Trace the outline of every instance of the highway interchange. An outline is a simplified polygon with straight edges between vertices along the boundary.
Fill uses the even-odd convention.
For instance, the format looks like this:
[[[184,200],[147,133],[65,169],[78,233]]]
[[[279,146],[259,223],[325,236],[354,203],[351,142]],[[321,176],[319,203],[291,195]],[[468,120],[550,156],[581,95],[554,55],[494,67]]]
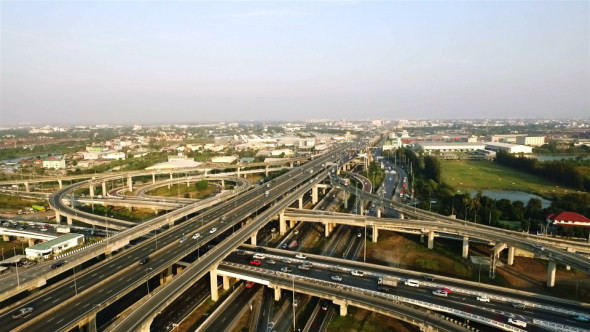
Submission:
[[[233,199],[167,230],[163,229],[157,240],[159,248],[156,252],[155,236],[119,253],[86,270],[77,273],[75,283],[68,279],[32,296],[23,306],[34,304],[35,310],[32,315],[17,321],[11,320],[8,312],[0,316],[1,331],[9,331],[26,322],[31,322],[24,330],[29,331],[45,331],[49,329],[63,330],[76,325],[79,318],[93,312],[97,312],[122,295],[146,284],[146,280],[153,280],[172,263],[189,254],[218,236],[222,242],[208,251],[205,257],[198,260],[163,289],[175,283],[197,291],[197,298],[190,301],[194,304],[208,295],[208,278],[201,278],[218,259],[224,257],[248,238],[252,232],[263,227],[266,222],[285,206],[280,200],[269,207],[266,205],[294,190],[298,197],[308,191],[316,183],[307,183],[307,179],[313,179],[324,167],[318,162],[312,163],[307,168],[301,167],[272,181],[269,198],[262,195],[264,187],[249,191]],[[498,315],[514,314],[510,304],[493,303],[485,305],[472,299],[452,294],[450,299],[435,298],[424,288],[414,289],[401,286],[396,290],[408,297],[463,309],[469,306],[473,312],[496,320]],[[375,278],[363,278],[351,277],[348,273],[342,284],[374,290],[376,286]],[[401,181],[401,173],[396,176],[387,175],[379,193],[387,197],[393,194]],[[299,271],[292,263],[294,273],[321,280],[327,280],[332,272],[314,268],[310,271]],[[129,318],[113,326],[112,331],[130,331],[138,328],[142,321]],[[524,316],[532,319],[536,315],[555,321],[564,321],[563,315],[549,315],[545,312],[531,311]],[[129,316],[144,318],[153,314],[152,308],[145,309],[146,305],[142,305]],[[355,236],[353,246],[357,249],[347,251],[346,259],[353,259],[363,241]],[[244,258],[231,254],[224,262],[248,265]],[[167,329],[169,324],[156,317],[152,329],[159,330]],[[160,291],[147,301],[157,303],[156,296],[161,300],[173,295]],[[239,228],[239,221],[254,216],[254,222]],[[148,255],[152,258],[146,265],[137,265],[137,260]],[[68,303],[56,313],[50,310],[67,299]],[[275,271],[286,264],[263,267]],[[202,236],[196,241],[190,237],[197,232]],[[323,202],[329,206],[332,199],[328,196]],[[212,226],[219,229],[216,233],[208,233]],[[567,325],[578,326],[576,321],[567,321]],[[182,243],[178,241],[183,235],[189,238]],[[219,221],[221,216],[228,216],[226,222]],[[100,284],[109,280],[107,288]],[[307,173],[309,168],[314,168],[314,173]],[[165,314],[171,308],[165,308],[161,315]],[[252,295],[253,289],[243,294]],[[399,278],[408,278],[401,272]],[[194,279],[199,281],[187,286]],[[42,314],[46,317],[36,321]],[[304,184],[297,190],[298,183]],[[454,324],[449,330],[457,329]],[[257,220],[253,213],[260,215]],[[198,272],[187,273],[191,269]],[[446,326],[446,322],[438,324]]]

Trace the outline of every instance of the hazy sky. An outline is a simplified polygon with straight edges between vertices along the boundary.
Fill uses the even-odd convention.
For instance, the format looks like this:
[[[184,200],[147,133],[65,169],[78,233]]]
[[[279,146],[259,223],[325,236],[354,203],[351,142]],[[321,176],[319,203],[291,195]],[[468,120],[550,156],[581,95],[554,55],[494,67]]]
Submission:
[[[144,123],[247,120],[291,120],[311,118],[342,118],[351,119],[386,118],[590,117],[590,2],[559,1],[349,2],[88,2],[84,1],[40,2],[3,1],[1,5],[1,97],[0,124],[33,123]]]

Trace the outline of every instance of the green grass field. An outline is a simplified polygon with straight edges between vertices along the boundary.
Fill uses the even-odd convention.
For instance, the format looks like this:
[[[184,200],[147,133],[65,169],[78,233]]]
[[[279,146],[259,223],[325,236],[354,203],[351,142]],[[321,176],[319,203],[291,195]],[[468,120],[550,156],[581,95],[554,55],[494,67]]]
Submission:
[[[490,161],[453,161],[441,161],[441,165],[443,170],[443,180],[450,185],[457,189],[466,190],[478,190],[482,189],[520,191],[539,194],[547,196],[554,193],[559,194],[564,194],[566,190],[575,192],[575,189],[564,187],[558,183],[533,175],[502,166]]]

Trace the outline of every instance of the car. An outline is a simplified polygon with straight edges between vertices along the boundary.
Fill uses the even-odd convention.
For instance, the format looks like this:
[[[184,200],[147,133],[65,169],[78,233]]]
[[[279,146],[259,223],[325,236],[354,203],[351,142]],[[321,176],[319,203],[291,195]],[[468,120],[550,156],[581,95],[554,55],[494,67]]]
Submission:
[[[424,275],[423,278],[428,281],[433,281],[435,280],[434,276],[428,275]]]
[[[451,290],[445,287],[439,287],[438,290],[441,290],[447,292],[449,294],[453,293],[452,292]]]
[[[25,317],[32,313],[33,309],[33,307],[26,307],[18,309],[16,312],[13,313],[12,317],[13,319],[17,319]]]
[[[271,259],[272,260],[266,260],[266,263],[271,265],[275,265],[276,263],[276,261],[275,261]]]
[[[187,240],[186,236],[183,236],[183,237],[179,239],[179,243],[182,243]]]
[[[220,223],[224,223],[227,219],[227,217],[226,216],[222,216],[220,220]]]
[[[534,244],[533,247],[542,251],[544,250],[544,247],[540,245],[536,244]]]
[[[259,260],[251,260],[250,263],[252,265],[261,265],[261,261]]]
[[[284,249],[288,247],[288,244],[286,243],[284,243],[282,247]]]
[[[296,236],[299,232],[299,230],[295,230],[294,233]]]
[[[307,257],[307,256],[300,253],[295,256],[295,257],[299,259],[306,259]]]
[[[443,297],[448,297],[448,293],[442,290],[438,289],[432,292],[433,295]]]
[[[195,233],[192,237],[192,239],[196,239],[200,237],[200,233]]]
[[[357,237],[361,238],[359,237],[362,237],[362,233],[358,233],[357,236]]]
[[[257,252],[263,253],[267,251],[266,250],[264,247],[258,247],[254,250]]]
[[[216,232],[217,230],[217,228],[211,228],[209,232],[211,233],[211,234]]]
[[[485,302],[489,303],[490,301],[490,299],[485,295],[481,295],[483,296],[479,296],[476,298],[478,301]]]
[[[364,276],[364,272],[362,271],[356,270],[352,270],[351,273],[354,276],[358,276],[362,277]]]
[[[390,289],[386,287],[379,287],[376,289],[380,292],[389,293],[390,291]]]
[[[46,232],[48,230],[45,228],[40,228],[41,233],[42,232]]]
[[[291,273],[292,271],[293,270],[289,267],[282,267],[281,270],[282,272],[287,273]]]
[[[51,265],[51,267],[52,269],[56,269],[64,265],[65,265],[65,261],[59,261]]]
[[[331,275],[331,280],[340,282],[342,281],[342,277],[337,275],[333,275],[332,277]]]
[[[254,282],[250,281],[246,281],[245,286],[245,288],[252,288],[254,284]]]
[[[287,258],[283,258],[282,261],[283,262],[288,264],[291,263],[291,259]]]
[[[526,309],[526,305],[523,303],[512,303],[513,308],[525,310],[523,309]]]
[[[145,257],[139,260],[139,265],[143,265],[147,263],[148,261],[149,263],[150,257],[148,256]]]
[[[508,322],[515,325],[523,327],[527,327],[527,323],[526,319],[522,318],[510,318],[512,317],[508,318]]]
[[[571,317],[571,319],[582,322],[588,322],[589,320],[589,318],[585,316],[581,315],[579,315]]]
[[[329,309],[330,303],[327,301],[323,301],[321,305],[321,309],[324,311],[327,311]]]

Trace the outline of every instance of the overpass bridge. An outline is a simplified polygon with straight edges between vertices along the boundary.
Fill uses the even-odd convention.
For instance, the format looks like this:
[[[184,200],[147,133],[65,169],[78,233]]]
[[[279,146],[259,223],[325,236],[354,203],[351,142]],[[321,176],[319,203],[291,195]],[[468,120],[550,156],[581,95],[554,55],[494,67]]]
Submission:
[[[173,264],[220,234],[233,229],[235,224],[257,213],[258,218],[241,228],[232,236],[213,249],[208,255],[202,256],[200,262],[206,265],[194,264],[180,275],[193,279],[189,270],[204,274],[211,269],[210,265],[217,261],[216,253],[222,255],[230,250],[224,249],[237,247],[245,239],[255,235],[256,231],[266,223],[270,217],[275,216],[292,200],[297,199],[312,188],[320,179],[318,174],[323,168],[322,162],[333,160],[341,155],[337,149],[301,167],[270,182],[271,190],[261,187],[246,192],[235,199],[222,204],[200,216],[192,218],[166,231],[157,237],[153,237],[100,263],[82,275],[76,277],[79,286],[87,277],[91,286],[62,304],[59,311],[52,306],[36,309],[34,314],[24,320],[6,326],[20,324],[19,329],[44,331],[48,328],[42,324],[42,319],[49,314],[63,315],[63,319],[55,320],[75,324],[85,321],[95,311],[99,311],[110,303],[126,293],[136,285],[140,285],[148,278],[164,272],[166,281],[171,274],[165,274]],[[106,247],[97,245],[102,252],[109,251],[128,243],[124,237],[128,238],[135,228],[118,233]],[[100,253],[96,250],[86,251],[86,257],[80,257],[53,271],[57,275]],[[70,279],[63,284],[39,295],[57,297],[72,291]],[[136,269],[136,258],[151,252],[155,252],[145,266],[148,270]],[[177,239],[184,235],[190,237],[195,231],[204,234],[199,241],[187,241],[178,246]],[[168,213],[181,218],[189,214],[189,206]],[[81,308],[93,302],[100,302],[99,307],[77,310],[61,310],[66,307]],[[113,292],[93,292],[99,287],[103,287],[108,283]],[[213,234],[206,231],[213,225],[220,230]],[[28,298],[15,305],[26,305],[27,301],[43,301]],[[159,226],[150,220],[148,230],[152,230]],[[154,251],[154,242],[161,250],[163,242],[167,250]],[[269,190],[272,194],[264,198],[264,190]],[[224,223],[220,219],[222,215],[229,216]],[[267,208],[262,212],[256,212],[262,207]],[[28,284],[29,287],[37,287],[37,284]],[[158,306],[148,305],[147,308],[155,308]],[[114,244],[116,236],[119,240]],[[169,294],[171,298],[177,295]],[[326,176],[323,172],[321,178]]]
[[[327,225],[337,223],[372,228],[373,234],[372,238],[375,243],[378,239],[379,228],[394,231],[405,231],[409,229],[418,230],[422,234],[428,236],[428,248],[433,249],[435,234],[440,233],[454,234],[463,237],[463,243],[462,256],[467,259],[469,238],[483,239],[493,244],[505,244],[492,255],[492,264],[490,268],[490,276],[494,276],[497,260],[502,249],[509,247],[508,264],[512,265],[516,248],[542,256],[549,260],[547,286],[553,287],[555,280],[556,261],[590,274],[590,260],[573,252],[580,249],[575,241],[548,241],[544,236],[540,239],[528,237],[523,233],[495,228],[487,226],[477,227],[473,224],[446,223],[441,221],[432,221],[379,218],[330,212],[289,209],[285,215],[285,220],[291,220],[311,222],[320,222]],[[541,248],[540,244],[547,245]]]

